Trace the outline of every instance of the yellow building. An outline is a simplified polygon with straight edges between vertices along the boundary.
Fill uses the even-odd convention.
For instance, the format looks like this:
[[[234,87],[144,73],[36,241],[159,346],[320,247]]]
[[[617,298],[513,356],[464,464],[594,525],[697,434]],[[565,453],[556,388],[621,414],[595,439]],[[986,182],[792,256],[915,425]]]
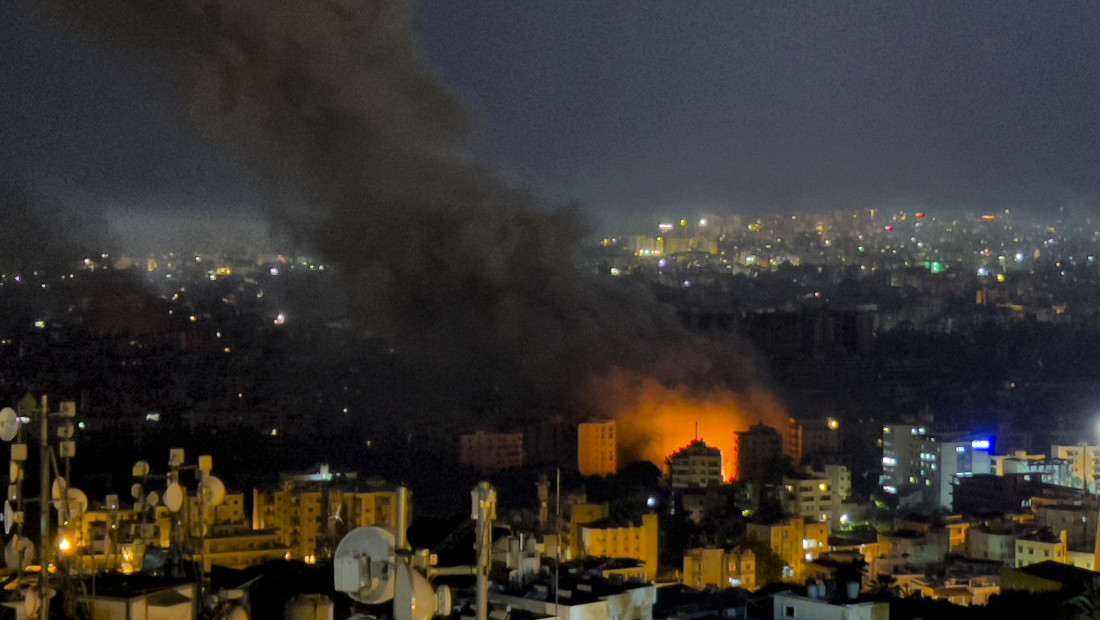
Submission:
[[[150,515],[131,509],[107,510],[103,509],[89,510],[82,514],[78,532],[66,529],[61,530],[61,538],[67,538],[73,549],[71,553],[79,556],[85,568],[129,573],[140,569],[144,551],[149,546],[168,548],[171,541],[172,514],[163,506],[157,506]]]
[[[242,493],[227,494],[218,506],[206,506],[206,519],[202,521],[200,501],[195,494],[186,496],[180,513],[174,515],[163,505],[144,510],[117,507],[87,511],[81,518],[78,537],[73,540],[79,547],[79,555],[85,567],[129,573],[140,570],[147,550],[153,548],[165,549],[185,538],[204,549],[203,553],[193,555],[194,560],[203,559],[208,570],[214,565],[240,569],[267,561],[285,557],[288,548],[279,544],[273,531],[253,531],[245,518]],[[177,521],[182,527],[174,532]]]
[[[1080,488],[1085,488],[1092,493],[1098,493],[1097,481],[1100,476],[1100,446],[1089,445],[1085,443],[1072,445],[1061,445],[1055,444],[1051,446],[1051,459],[1062,459],[1071,463],[1073,482],[1073,486]]]
[[[253,491],[253,510],[252,527],[257,530],[272,529],[277,532],[279,543],[289,548],[291,558],[325,557],[334,550],[340,536],[356,527],[385,526],[396,531],[398,490],[352,491],[330,488],[301,488],[288,483],[279,491],[265,493],[257,489]],[[411,522],[411,510],[406,510],[404,528]]]
[[[1017,568],[1047,561],[1054,561],[1060,563],[1068,563],[1067,534],[1066,530],[1062,530],[1056,535],[1048,531],[1042,531],[1016,539],[1015,565]]]
[[[581,527],[580,540],[582,557],[599,557],[636,559],[646,564],[646,579],[652,582],[656,579],[658,564],[658,516],[654,514],[645,514],[640,525],[612,526],[605,526],[595,523]]]
[[[755,554],[750,550],[735,549],[730,551],[717,548],[697,548],[686,550],[683,559],[683,572],[682,583],[686,586],[699,590],[712,586],[720,588],[733,587],[742,587],[748,589],[756,589],[756,563]]]
[[[598,475],[604,476],[613,474],[617,472],[617,453],[616,422],[612,420],[598,422],[578,424],[578,464],[581,475],[588,476]]]
[[[560,526],[555,526],[548,522],[544,524],[544,552],[551,557],[560,557],[564,562],[582,558],[581,529],[584,525],[608,519],[610,513],[608,504],[589,503],[585,494],[570,494],[562,499],[562,520]]]
[[[214,565],[235,569],[241,569],[271,561],[285,558],[289,549],[279,541],[278,534],[272,530],[251,530],[246,527],[218,526],[202,542],[203,552],[201,556],[207,571]]]
[[[774,553],[780,557],[786,566],[784,570],[784,578],[797,580],[802,578],[805,562],[815,560],[822,554],[828,551],[829,528],[827,523],[813,522],[808,523],[800,517],[793,517],[773,524],[750,523],[747,527],[747,534],[750,539],[758,540],[768,544]]]
[[[208,526],[215,525],[231,525],[248,524],[244,510],[244,493],[231,493],[225,495],[224,500],[218,505],[205,505],[206,515],[205,522]],[[196,495],[190,494],[186,496],[183,510],[185,515],[183,522],[190,525],[190,532],[193,537],[199,537],[201,533],[199,528],[200,520],[201,503]]]

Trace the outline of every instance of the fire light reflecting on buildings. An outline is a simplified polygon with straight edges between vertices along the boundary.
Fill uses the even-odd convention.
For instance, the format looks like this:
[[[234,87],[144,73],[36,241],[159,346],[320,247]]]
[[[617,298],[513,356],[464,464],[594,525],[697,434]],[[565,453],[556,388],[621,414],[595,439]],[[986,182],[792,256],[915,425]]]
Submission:
[[[663,468],[668,456],[690,443],[698,437],[722,451],[722,470],[727,479],[737,479],[737,463],[735,433],[746,430],[752,424],[761,420],[781,428],[788,416],[770,394],[753,390],[742,395],[731,392],[716,392],[703,395],[693,394],[685,389],[668,389],[651,380],[638,393],[638,399],[633,408],[618,415],[619,443],[625,454],[647,460]]]

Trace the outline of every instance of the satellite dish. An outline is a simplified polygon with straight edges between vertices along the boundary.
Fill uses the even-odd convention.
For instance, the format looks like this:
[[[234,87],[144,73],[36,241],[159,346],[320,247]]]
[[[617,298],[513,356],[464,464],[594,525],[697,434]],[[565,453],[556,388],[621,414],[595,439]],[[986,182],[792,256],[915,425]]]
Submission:
[[[4,502],[3,514],[4,528],[5,534],[10,533],[14,520],[14,516],[15,512],[12,507],[9,501]]]
[[[22,478],[22,469],[17,461],[10,461],[9,466],[9,481],[11,484],[15,484],[19,482]]]
[[[24,596],[23,609],[27,618],[31,618],[35,617],[41,603],[41,598],[38,589],[34,588],[29,588],[24,591]],[[51,588],[48,591],[48,598],[53,599],[57,592],[55,589]]]
[[[224,501],[226,494],[226,489],[224,483],[218,478],[214,476],[209,476],[202,482],[202,491],[204,495],[204,501],[211,506],[218,506]]]
[[[379,527],[362,527],[352,531],[339,542],[334,554],[334,573],[335,589],[347,593],[349,597],[358,602],[366,604],[379,604],[390,600],[394,597],[396,569],[394,551],[395,539],[394,534],[387,529]]]
[[[132,469],[132,473],[133,477],[143,477],[148,475],[150,470],[149,462],[142,460],[135,463]]]
[[[86,494],[81,490],[74,488],[69,488],[65,490],[65,496],[63,500],[61,494],[54,495],[52,503],[55,509],[60,513],[64,511],[68,518],[83,514],[87,508],[88,502]],[[60,490],[55,486],[54,489]],[[57,481],[55,480],[55,485],[57,485]]]
[[[140,500],[145,496],[143,486],[139,483],[134,483],[131,488],[131,497],[136,500]]]
[[[55,509],[61,510],[62,506],[62,501],[67,495],[67,483],[62,477],[56,477],[51,484],[51,497]]]
[[[40,598],[37,592],[34,588],[30,588],[25,591],[23,606],[25,617],[32,618],[36,615],[40,602]]]
[[[396,564],[396,583],[394,600],[393,613],[394,620],[430,620],[437,612],[437,607],[440,602],[427,578],[414,568],[406,556],[399,559]]]
[[[437,602],[437,614],[444,616],[450,616],[453,609],[453,594],[451,588],[445,585],[439,585],[436,589],[435,593]]]
[[[156,506],[160,501],[160,495],[155,491],[151,491],[146,498],[146,503],[150,506]]]
[[[164,502],[166,507],[173,513],[178,512],[183,506],[184,495],[182,487],[177,483],[171,483],[167,488],[164,494]]]
[[[0,410],[0,439],[6,442],[10,442],[17,434],[19,426],[16,413],[11,407],[6,407]]]
[[[68,489],[67,507],[70,518],[84,514],[87,508],[88,503],[88,499],[86,495],[82,490],[75,488]]]
[[[19,535],[14,535],[4,549],[4,557],[6,566],[10,569],[20,571],[33,562],[35,555],[35,545],[30,539]]]

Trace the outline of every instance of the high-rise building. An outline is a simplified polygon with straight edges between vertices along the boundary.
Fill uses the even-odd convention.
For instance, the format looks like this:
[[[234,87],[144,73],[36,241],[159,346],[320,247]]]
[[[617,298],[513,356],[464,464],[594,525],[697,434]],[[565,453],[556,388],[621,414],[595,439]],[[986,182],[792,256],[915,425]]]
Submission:
[[[586,476],[598,475],[603,476],[614,474],[617,470],[617,455],[616,422],[611,420],[578,424],[578,463],[580,474]]]
[[[992,473],[991,457],[992,442],[990,438],[968,435],[957,437],[930,435],[926,437],[921,451],[922,465],[920,475],[926,490],[925,498],[926,502],[950,510],[953,506],[954,491],[957,478]]]
[[[724,484],[724,478],[722,470],[722,454],[718,448],[710,447],[702,440],[694,440],[689,445],[670,456],[668,461],[669,467],[670,484],[673,488],[706,487]]]
[[[800,454],[803,464],[812,464],[834,460],[840,451],[839,434],[839,420],[834,417],[823,417],[820,418],[799,419],[799,426],[801,430],[801,449]]]
[[[921,467],[921,438],[928,433],[924,426],[903,425],[884,425],[882,439],[883,446],[882,471],[879,484],[884,492],[896,495],[908,484],[916,484],[916,477]]]
[[[736,443],[738,468],[737,480],[753,483],[778,482],[782,477],[784,466],[783,438],[777,430],[762,423],[753,426],[747,431],[736,433]]]
[[[892,425],[883,428],[883,471],[880,481],[883,492],[900,495],[902,504],[925,504],[951,509],[953,501],[953,491],[958,478],[993,472],[993,463],[991,458],[992,438],[961,433],[950,434],[930,433],[926,427],[907,425]]]

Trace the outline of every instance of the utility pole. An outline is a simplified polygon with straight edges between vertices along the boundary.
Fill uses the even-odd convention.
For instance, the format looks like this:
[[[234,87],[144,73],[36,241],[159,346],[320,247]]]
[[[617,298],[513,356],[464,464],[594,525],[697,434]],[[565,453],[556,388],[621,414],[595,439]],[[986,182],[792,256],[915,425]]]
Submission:
[[[48,398],[44,395],[41,400],[40,421],[40,571],[39,588],[40,592],[39,613],[39,620],[48,620],[49,614],[49,558],[52,548],[50,536],[50,515],[49,511],[50,501],[50,457],[48,429]],[[62,488],[63,501],[67,500],[67,489]]]

